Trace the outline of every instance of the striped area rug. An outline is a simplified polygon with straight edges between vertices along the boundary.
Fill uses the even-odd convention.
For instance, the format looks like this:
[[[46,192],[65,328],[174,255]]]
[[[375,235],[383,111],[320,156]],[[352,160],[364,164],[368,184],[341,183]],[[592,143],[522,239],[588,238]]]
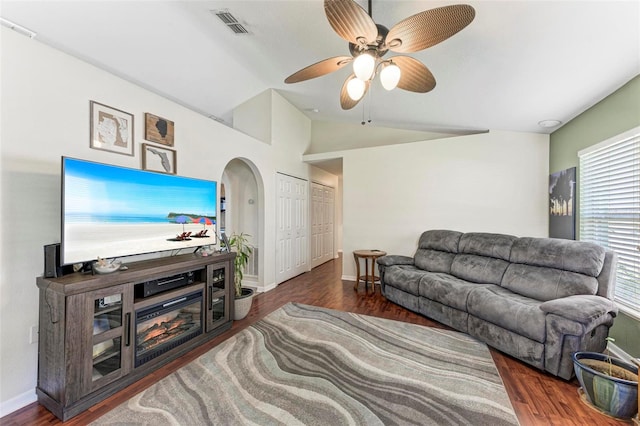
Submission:
[[[222,343],[201,357],[160,381],[95,421],[94,425],[136,424],[155,425],[220,425],[243,424],[266,425],[347,425],[408,424],[431,425],[462,424],[485,425],[518,425],[517,420],[499,375],[486,346],[465,334],[299,304],[290,303]]]

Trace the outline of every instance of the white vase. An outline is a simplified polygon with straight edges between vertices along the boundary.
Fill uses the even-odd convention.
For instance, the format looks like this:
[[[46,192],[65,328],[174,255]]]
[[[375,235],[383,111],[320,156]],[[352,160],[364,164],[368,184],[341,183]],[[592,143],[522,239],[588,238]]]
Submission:
[[[252,304],[252,300],[254,295],[254,290],[252,289],[242,287],[242,295],[234,298],[234,320],[240,320],[245,318],[248,314],[251,308]]]

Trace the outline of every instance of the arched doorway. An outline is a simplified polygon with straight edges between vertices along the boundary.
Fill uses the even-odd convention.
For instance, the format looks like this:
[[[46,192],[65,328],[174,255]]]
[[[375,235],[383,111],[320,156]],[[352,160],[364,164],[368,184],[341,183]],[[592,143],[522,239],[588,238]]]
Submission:
[[[250,243],[255,248],[244,275],[243,286],[258,288],[264,287],[264,186],[262,178],[257,168],[250,160],[243,158],[234,158],[226,166],[222,175],[220,193],[224,200],[221,204],[220,230],[229,236],[235,233],[244,233],[250,235]]]

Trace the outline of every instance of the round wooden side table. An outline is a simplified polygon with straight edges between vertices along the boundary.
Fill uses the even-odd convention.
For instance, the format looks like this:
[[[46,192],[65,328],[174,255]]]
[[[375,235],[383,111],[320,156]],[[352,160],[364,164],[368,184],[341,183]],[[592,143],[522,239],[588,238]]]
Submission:
[[[357,290],[361,279],[365,282],[365,291],[367,291],[369,282],[371,282],[372,290],[375,291],[375,282],[379,281],[379,277],[375,275],[375,267],[376,259],[387,254],[386,252],[378,250],[357,250],[353,252],[356,268],[356,282],[354,286],[354,290]],[[360,259],[364,259],[365,266],[364,270],[365,274],[361,276],[360,265]],[[369,271],[369,260],[371,264]]]

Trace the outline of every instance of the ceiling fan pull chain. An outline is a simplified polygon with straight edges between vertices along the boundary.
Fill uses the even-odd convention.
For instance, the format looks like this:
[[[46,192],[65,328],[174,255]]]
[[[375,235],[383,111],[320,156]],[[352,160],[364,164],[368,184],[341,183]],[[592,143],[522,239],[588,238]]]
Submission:
[[[365,99],[367,100],[362,102],[362,119],[361,123],[363,126],[368,123],[371,123],[371,103],[372,105],[371,92],[373,90],[369,90],[366,95],[367,99]],[[365,108],[367,109],[368,119],[369,120],[365,121]],[[366,103],[366,108],[365,106]]]
[[[373,88],[372,85],[368,93],[368,121],[366,122],[371,123],[371,112],[372,98],[372,94]]]

